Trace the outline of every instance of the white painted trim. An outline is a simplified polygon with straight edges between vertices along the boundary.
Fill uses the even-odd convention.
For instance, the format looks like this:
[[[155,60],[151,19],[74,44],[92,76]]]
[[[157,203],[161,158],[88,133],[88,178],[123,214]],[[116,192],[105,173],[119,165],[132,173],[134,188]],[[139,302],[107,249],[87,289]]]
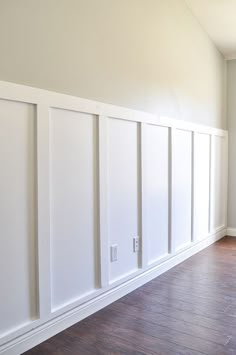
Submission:
[[[148,264],[148,248],[147,227],[147,213],[146,215],[147,206],[146,208],[147,203],[146,198],[147,194],[146,189],[147,184],[146,163],[147,165],[146,158],[147,138],[147,134],[146,129],[147,125],[143,123],[141,123],[141,155],[140,153],[141,159],[141,193],[141,219],[140,217],[141,223],[141,238],[142,242],[141,245],[142,257],[141,264],[143,269],[146,269]]]
[[[236,228],[234,228],[228,227],[227,230],[227,236],[236,237]]]
[[[172,219],[173,212],[172,209],[173,205],[172,200],[173,196],[172,195],[172,190],[173,180],[172,182],[173,171],[172,167],[173,163],[173,139],[175,131],[175,128],[171,127],[169,129],[169,133],[168,137],[169,141],[168,150],[169,148],[168,155],[168,160],[169,158],[168,165],[168,180],[169,178],[168,185],[168,250],[169,254],[172,254],[174,250],[173,232]]]
[[[213,231],[214,225],[213,226],[214,220],[214,180],[215,162],[215,137],[212,135],[210,135],[210,180],[209,185],[210,183],[210,190],[209,188],[210,193],[209,220],[209,233],[211,233]]]
[[[213,199],[212,198],[212,189],[211,185],[213,169],[212,162],[212,135],[209,135],[209,202],[208,225],[208,231],[210,234],[211,228],[212,220],[211,222],[212,216],[212,206],[211,204]]]
[[[195,177],[196,153],[196,149],[195,145],[196,139],[196,132],[192,132],[192,158],[191,162],[192,164],[191,169],[192,167],[191,173],[192,177],[191,196],[191,241],[194,242],[197,238],[196,239],[195,226],[195,198],[196,200],[195,191]]]
[[[224,209],[225,213],[224,218],[224,225],[228,225],[228,201],[229,177],[229,149],[228,138],[228,134],[225,138],[226,142],[225,147],[226,151],[225,152],[225,159],[224,163],[225,165],[223,168],[225,173],[225,177],[224,186],[225,192]]]
[[[50,152],[49,148],[50,132],[50,124],[49,109],[47,105],[39,104],[37,107],[37,208],[38,212],[37,225],[37,234],[38,238],[37,242],[38,256],[38,270],[39,318],[42,319],[46,318],[51,312],[51,284],[50,245],[50,168],[49,170],[50,162]]]
[[[225,130],[219,129],[204,125],[197,124],[182,120],[163,116],[159,117],[149,113],[112,105],[68,95],[27,86],[8,82],[0,81],[0,98],[3,99],[23,102],[35,104],[44,104],[50,107],[59,108],[73,111],[86,112],[92,114],[134,121],[175,128],[221,136],[227,136],[228,132]]]
[[[189,248],[180,252],[175,254],[174,256],[155,267],[144,272],[116,287],[79,306],[74,308],[71,310],[66,312],[58,317],[51,320],[24,334],[0,347],[0,355],[17,355],[33,347],[60,332],[101,309],[146,283],[170,269],[225,236],[227,229],[222,229],[221,231],[211,235],[206,239],[200,242],[194,244]]]
[[[98,135],[99,157],[98,161],[99,179],[99,194],[98,198],[99,202],[99,233],[100,255],[100,287],[106,287],[109,283],[109,258],[108,235],[108,224],[107,207],[108,205],[107,201],[108,197],[107,195],[108,173],[107,167],[108,161],[108,141],[107,137],[108,121],[107,117],[103,116],[99,116],[99,131]]]

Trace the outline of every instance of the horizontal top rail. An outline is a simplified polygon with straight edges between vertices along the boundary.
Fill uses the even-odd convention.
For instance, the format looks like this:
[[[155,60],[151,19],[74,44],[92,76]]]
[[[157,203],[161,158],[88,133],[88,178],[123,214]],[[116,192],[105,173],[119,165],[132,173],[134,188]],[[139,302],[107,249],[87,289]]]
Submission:
[[[0,81],[0,99],[4,99],[14,101],[18,101],[37,105],[42,103],[48,105],[49,108],[58,108],[104,116],[139,122],[167,127],[169,127],[220,136],[227,136],[228,134],[227,130],[220,129],[190,122],[179,119],[162,116],[158,117],[157,115],[145,112],[123,107],[99,102],[78,97],[28,86],[16,84],[10,82]]]

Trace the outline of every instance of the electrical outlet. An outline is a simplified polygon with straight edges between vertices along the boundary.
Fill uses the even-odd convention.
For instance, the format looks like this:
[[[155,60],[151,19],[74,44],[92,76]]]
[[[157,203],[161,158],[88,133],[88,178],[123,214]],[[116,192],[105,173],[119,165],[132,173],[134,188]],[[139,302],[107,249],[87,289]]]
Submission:
[[[110,249],[111,253],[111,262],[117,261],[118,259],[118,245],[112,245]]]
[[[139,238],[140,237],[134,237],[133,240],[133,250],[134,252],[138,252],[139,250],[140,245]]]

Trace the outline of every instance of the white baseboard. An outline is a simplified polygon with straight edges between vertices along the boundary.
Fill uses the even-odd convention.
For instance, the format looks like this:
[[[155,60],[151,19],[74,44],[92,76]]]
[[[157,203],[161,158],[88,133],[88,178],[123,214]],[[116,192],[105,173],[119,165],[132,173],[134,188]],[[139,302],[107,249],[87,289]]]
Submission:
[[[225,228],[209,236],[204,240],[193,244],[187,249],[180,251],[179,252],[160,264],[150,269],[140,273],[139,275],[107,291],[93,299],[77,307],[76,307],[53,319],[8,342],[0,347],[0,355],[18,355],[37,345],[76,323],[101,309],[127,294],[165,272],[220,239],[225,236],[229,229]],[[235,233],[236,236],[236,229],[234,229]]]
[[[227,228],[227,236],[229,236],[236,237],[236,228]]]

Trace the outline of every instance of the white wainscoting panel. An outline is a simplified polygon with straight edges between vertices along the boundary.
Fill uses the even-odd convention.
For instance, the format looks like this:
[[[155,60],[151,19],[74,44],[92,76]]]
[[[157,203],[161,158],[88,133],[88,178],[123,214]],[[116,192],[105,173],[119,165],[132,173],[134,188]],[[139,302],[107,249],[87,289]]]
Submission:
[[[168,210],[169,206],[168,202],[169,196],[169,189],[168,191],[169,182],[169,127],[164,127],[151,125],[147,125],[146,130],[146,135],[145,139],[146,145],[146,190],[145,188],[146,196],[146,209],[145,213],[147,226],[146,231],[147,235],[148,253],[148,262],[150,264],[167,255],[169,246],[168,239],[168,235],[169,231],[168,226]]]
[[[200,133],[195,133],[194,140],[194,214],[193,218],[194,224],[194,240],[200,240],[204,238],[208,235],[209,231],[209,218],[210,196],[210,137],[208,134]]]
[[[23,326],[38,317],[37,286],[36,255],[36,195],[35,190],[36,174],[35,136],[36,118],[34,105],[16,102],[12,101],[0,100],[0,216],[0,237],[1,241],[0,254],[0,337]]]
[[[140,202],[139,193],[140,187],[139,179],[140,169],[139,165],[140,157],[139,151],[140,131],[138,124],[134,122],[110,118],[109,121],[108,140],[109,144],[108,153],[109,157],[108,170],[109,181],[108,182],[108,196],[109,236],[110,248],[113,244],[118,246],[118,260],[110,263],[110,278],[111,282],[137,271],[139,264],[139,253],[133,251],[133,237],[139,236],[139,216]]]
[[[95,290],[98,285],[98,242],[97,179],[97,120],[96,116],[65,110],[51,109],[50,128],[50,148],[51,156],[50,163],[51,217],[51,266],[52,288],[52,308],[57,309]]]
[[[212,201],[211,204],[211,224],[212,230],[216,230],[220,228],[225,225],[226,221],[226,214],[227,184],[227,150],[226,141],[224,137],[218,136],[213,136],[212,139],[212,173],[211,190],[212,188],[211,197]]]
[[[0,286],[0,355],[18,355],[98,310],[171,268],[225,235],[227,228],[227,183],[228,135],[226,131],[163,117],[79,98],[0,81]],[[117,246],[117,260],[111,261],[111,246]],[[133,237],[139,237],[139,250],[134,250]]]
[[[173,250],[177,251],[185,247],[191,243],[192,215],[192,139],[192,132],[178,129],[174,129],[172,133],[172,234],[172,246]]]

